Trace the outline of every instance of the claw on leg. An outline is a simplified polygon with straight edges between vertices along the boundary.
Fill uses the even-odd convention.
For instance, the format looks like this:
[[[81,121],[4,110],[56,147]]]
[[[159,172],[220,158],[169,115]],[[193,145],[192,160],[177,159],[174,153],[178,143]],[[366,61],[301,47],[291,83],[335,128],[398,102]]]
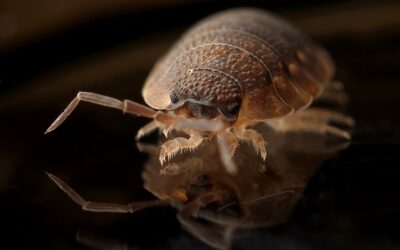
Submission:
[[[203,137],[199,134],[192,134],[189,139],[184,138],[182,137],[178,137],[168,141],[164,143],[161,147],[161,149],[159,159],[162,166],[165,163],[168,158],[168,160],[171,158],[177,153],[183,150],[187,150],[194,149],[200,145],[203,140]]]
[[[262,135],[255,130],[253,129],[248,129],[244,127],[235,130],[235,134],[241,139],[251,141],[251,142],[253,146],[256,150],[259,153],[263,160],[265,160],[267,155],[266,144],[267,144],[264,139]]]

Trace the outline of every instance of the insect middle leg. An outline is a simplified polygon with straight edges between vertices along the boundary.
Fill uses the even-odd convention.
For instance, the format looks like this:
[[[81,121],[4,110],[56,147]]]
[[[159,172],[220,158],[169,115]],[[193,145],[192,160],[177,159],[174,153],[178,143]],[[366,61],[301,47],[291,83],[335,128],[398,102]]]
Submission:
[[[111,203],[99,202],[87,201],[82,197],[73,189],[67,184],[63,181],[54,175],[47,173],[50,179],[62,190],[76,203],[81,206],[83,210],[93,212],[98,212],[121,213],[133,213],[144,208],[152,206],[168,205],[170,201],[166,200],[158,200],[138,202],[133,202],[125,204]]]

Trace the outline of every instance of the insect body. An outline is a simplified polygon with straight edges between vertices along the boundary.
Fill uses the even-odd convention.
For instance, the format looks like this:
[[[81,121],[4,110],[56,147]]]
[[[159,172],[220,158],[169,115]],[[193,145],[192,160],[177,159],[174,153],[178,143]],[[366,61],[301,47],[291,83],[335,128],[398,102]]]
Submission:
[[[260,122],[266,122],[272,119],[284,117],[309,105],[331,80],[334,72],[333,63],[326,52],[284,21],[268,12],[254,9],[233,9],[213,15],[201,21],[188,31],[155,66],[145,83],[142,92],[145,101],[150,107],[127,100],[123,101],[90,92],[79,92],[77,96],[49,128],[46,132],[50,132],[62,123],[81,100],[122,110],[123,112],[151,118],[151,122],[138,131],[137,139],[158,128],[166,134],[171,128],[188,134],[190,138],[178,137],[164,143],[161,148],[159,160],[163,163],[178,152],[185,149],[194,149],[206,138],[217,136],[221,158],[228,172],[234,173],[237,169],[231,158],[240,140],[250,141],[264,160],[267,154],[265,141],[262,135],[248,127]]]

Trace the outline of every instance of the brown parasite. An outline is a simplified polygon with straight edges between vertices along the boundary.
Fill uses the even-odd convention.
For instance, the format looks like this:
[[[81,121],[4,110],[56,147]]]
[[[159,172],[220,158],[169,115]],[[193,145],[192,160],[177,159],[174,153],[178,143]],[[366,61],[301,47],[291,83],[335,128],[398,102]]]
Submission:
[[[284,118],[307,107],[325,88],[331,82],[335,67],[328,54],[320,47],[314,43],[285,21],[268,12],[255,9],[234,9],[221,12],[204,19],[189,29],[164,57],[159,60],[145,82],[142,93],[147,106],[128,100],[120,100],[91,92],[79,92],[67,107],[49,127],[45,133],[53,131],[66,119],[81,101],[89,102],[121,110],[125,113],[149,118],[153,120],[139,130],[136,135],[137,139],[157,129],[166,135],[172,130],[180,131],[188,136],[173,138],[165,142],[160,149],[159,160],[162,164],[173,157],[176,153],[197,148],[205,139],[217,137],[220,156],[227,171],[234,174],[238,171],[232,158],[240,140],[249,141],[264,161],[267,155],[266,143],[262,135],[254,129],[250,128],[258,123],[272,122],[279,131],[286,127]],[[310,126],[301,129],[317,130],[323,133],[336,133],[345,138],[350,138],[348,133],[336,130],[330,126],[318,127]]]
[[[233,157],[238,169],[238,175],[227,175],[221,161],[209,159],[218,159],[219,152],[217,139],[206,141],[199,146],[195,157],[189,152],[177,155],[162,167],[159,161],[159,147],[151,145],[139,145],[139,149],[148,152],[151,156],[143,171],[144,188],[159,199],[149,201],[117,204],[87,201],[60,179],[49,173],[50,178],[79,205],[86,211],[99,212],[131,213],[150,206],[170,205],[178,209],[177,217],[183,228],[200,240],[217,249],[226,249],[230,248],[235,235],[242,230],[262,227],[271,227],[287,221],[301,198],[311,176],[319,168],[323,161],[334,156],[336,152],[346,147],[349,143],[344,140],[339,140],[335,134],[324,135],[316,131],[303,131],[293,130],[283,133],[277,133],[274,128],[260,124],[256,128],[262,135],[268,137],[271,143],[269,154],[269,160],[265,162],[258,157],[250,145],[242,144],[238,147],[237,152]],[[321,126],[333,120],[320,120],[318,114],[323,111],[333,117],[346,116],[330,111],[312,108],[307,110],[301,111],[291,117],[304,123],[318,124]],[[110,242],[99,239],[95,239],[79,234],[78,240],[87,245],[102,249],[110,249],[110,245],[100,246],[101,242]],[[268,169],[262,173],[258,169]],[[113,249],[121,249],[114,245]]]

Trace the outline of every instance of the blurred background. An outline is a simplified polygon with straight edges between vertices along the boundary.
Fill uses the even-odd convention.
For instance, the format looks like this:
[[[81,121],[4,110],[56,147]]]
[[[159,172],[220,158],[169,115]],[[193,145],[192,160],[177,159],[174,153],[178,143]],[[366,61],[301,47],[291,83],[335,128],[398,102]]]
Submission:
[[[143,103],[140,91],[146,77],[155,62],[190,25],[211,13],[231,7],[250,6],[266,9],[281,15],[322,45],[330,52],[337,66],[336,79],[344,83],[351,99],[347,112],[357,120],[352,144],[336,158],[325,162],[311,181],[297,211],[289,223],[272,229],[258,230],[240,237],[234,245],[235,249],[306,249],[400,249],[399,229],[400,225],[400,131],[400,1],[340,1],[308,0],[259,1],[153,0],[142,1],[116,0],[84,0],[78,1],[56,0],[1,0],[0,6],[0,218],[2,227],[0,249],[89,249],[75,240],[77,231],[82,230],[123,242],[135,249],[208,249],[205,245],[181,230],[175,218],[176,210],[168,208],[153,208],[130,215],[96,214],[84,212],[67,198],[45,175],[45,171],[56,174],[75,188],[85,197],[93,200],[123,202],[153,199],[151,195],[143,190],[140,173],[148,156],[139,153],[134,143],[134,134],[149,120],[123,115],[119,112],[88,104],[81,104],[69,119],[56,131],[44,136],[43,132],[79,90],[96,92],[123,99],[127,98]],[[156,141],[155,134],[144,141]]]

